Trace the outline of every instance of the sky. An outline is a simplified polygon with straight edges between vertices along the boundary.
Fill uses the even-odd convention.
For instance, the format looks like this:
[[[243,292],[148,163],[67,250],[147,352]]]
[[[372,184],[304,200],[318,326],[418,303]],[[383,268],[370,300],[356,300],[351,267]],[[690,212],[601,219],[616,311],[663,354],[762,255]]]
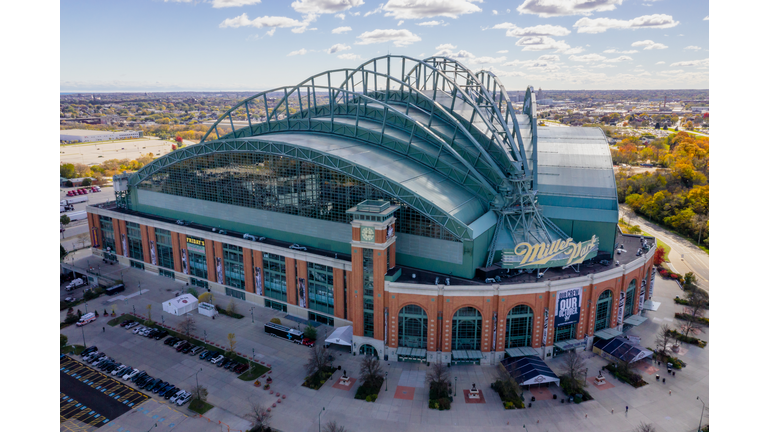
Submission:
[[[607,89],[709,89],[709,2],[697,0],[255,0],[69,0],[60,2],[60,92],[165,91],[260,91],[298,83],[307,77],[328,69],[355,68],[365,60],[390,53],[418,58],[441,56],[453,58],[473,70],[489,70],[499,76],[508,91],[523,90],[529,85],[554,90]]]

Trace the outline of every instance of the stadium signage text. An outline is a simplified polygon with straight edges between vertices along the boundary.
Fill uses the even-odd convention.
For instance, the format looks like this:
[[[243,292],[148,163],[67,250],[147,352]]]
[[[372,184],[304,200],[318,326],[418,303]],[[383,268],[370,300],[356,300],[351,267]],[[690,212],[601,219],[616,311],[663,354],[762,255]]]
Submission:
[[[525,242],[517,244],[514,250],[503,250],[502,262],[503,268],[537,268],[574,265],[582,263],[585,259],[593,257],[597,254],[599,240],[594,234],[590,240],[576,243],[571,237],[566,240],[559,239],[550,243],[543,242],[536,244],[532,244]]]

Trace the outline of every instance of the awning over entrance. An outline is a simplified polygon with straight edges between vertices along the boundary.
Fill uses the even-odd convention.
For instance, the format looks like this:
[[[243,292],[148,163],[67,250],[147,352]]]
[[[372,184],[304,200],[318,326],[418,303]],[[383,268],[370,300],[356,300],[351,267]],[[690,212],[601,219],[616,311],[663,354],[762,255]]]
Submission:
[[[526,356],[517,358],[507,358],[501,361],[502,365],[521,386],[527,386],[539,384],[545,384],[553,382],[559,386],[560,380],[554,372],[548,367],[544,361],[534,356]]]
[[[510,356],[508,357],[514,358],[528,356],[537,356],[540,354],[536,350],[530,347],[519,347],[517,348],[509,348],[504,351]]]
[[[410,358],[426,358],[426,349],[413,348],[407,347],[398,347],[397,352],[396,350],[396,355],[405,357]]]
[[[482,352],[473,350],[456,350],[452,352],[452,359],[455,361],[474,361],[482,359]]]
[[[633,315],[624,319],[624,324],[627,324],[632,326],[636,326],[641,324],[647,320],[647,318],[642,316],[638,314],[639,315]]]
[[[334,344],[351,347],[352,345],[352,341],[353,331],[352,326],[343,326],[335,329],[328,338],[325,339],[325,345]]]
[[[652,351],[633,344],[629,340],[622,338],[615,338],[610,340],[600,340],[594,343],[593,347],[593,351],[610,360],[619,360],[631,363],[635,362],[644,358],[652,356]]]
[[[565,351],[577,348],[586,346],[586,339],[582,340],[574,339],[570,339],[572,340],[560,341],[554,343],[555,347],[559,348],[560,350]]]
[[[601,339],[607,340],[621,335],[621,332],[617,330],[614,328],[606,328],[595,333],[594,336]]]

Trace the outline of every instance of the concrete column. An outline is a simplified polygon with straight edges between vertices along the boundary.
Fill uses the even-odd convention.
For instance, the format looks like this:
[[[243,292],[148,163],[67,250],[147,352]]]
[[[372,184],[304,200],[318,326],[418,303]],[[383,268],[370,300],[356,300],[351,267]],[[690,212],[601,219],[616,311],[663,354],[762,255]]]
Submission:
[[[334,279],[333,287],[334,309],[334,317],[344,319],[344,305],[345,301],[344,294],[344,270],[339,268],[333,268],[333,281]]]
[[[145,263],[152,264],[151,260],[150,243],[149,245],[150,240],[155,241],[154,231],[154,227],[149,227],[145,225],[140,225],[140,228],[142,240],[142,251]],[[151,237],[150,234],[150,228],[151,230]]]
[[[373,265],[374,287],[373,291],[374,311],[374,339],[383,341],[384,331],[384,298],[383,300],[387,260],[386,255],[386,251],[377,250],[373,250]],[[376,232],[378,237],[380,231],[385,236],[385,230],[377,230]]]
[[[352,248],[352,269],[351,276],[348,271],[348,297],[350,301],[347,303],[348,311],[348,319],[353,322],[353,332],[354,336],[363,336],[364,332],[363,315],[363,254],[361,248]]]
[[[174,271],[183,273],[181,257],[181,249],[186,247],[186,236],[175,232],[171,232],[171,240],[173,253]]]
[[[297,300],[296,285],[296,277],[295,260],[292,258],[285,257],[286,275],[286,281],[287,301],[289,304],[296,305],[298,304]]]
[[[216,278],[215,259],[215,250],[214,241],[207,239],[203,239],[205,243],[206,264],[207,268],[207,280],[213,282],[217,282]]]
[[[243,258],[244,276],[245,290],[248,292],[255,293],[255,289],[254,285],[253,276],[252,251],[246,248],[243,248]]]

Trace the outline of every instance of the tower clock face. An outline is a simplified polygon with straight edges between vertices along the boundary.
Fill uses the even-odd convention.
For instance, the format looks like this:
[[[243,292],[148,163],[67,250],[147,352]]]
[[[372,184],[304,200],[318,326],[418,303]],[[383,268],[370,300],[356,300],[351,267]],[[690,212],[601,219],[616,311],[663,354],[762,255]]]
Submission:
[[[363,241],[371,242],[374,241],[375,236],[375,232],[373,228],[371,227],[363,227],[361,230],[361,237]]]

